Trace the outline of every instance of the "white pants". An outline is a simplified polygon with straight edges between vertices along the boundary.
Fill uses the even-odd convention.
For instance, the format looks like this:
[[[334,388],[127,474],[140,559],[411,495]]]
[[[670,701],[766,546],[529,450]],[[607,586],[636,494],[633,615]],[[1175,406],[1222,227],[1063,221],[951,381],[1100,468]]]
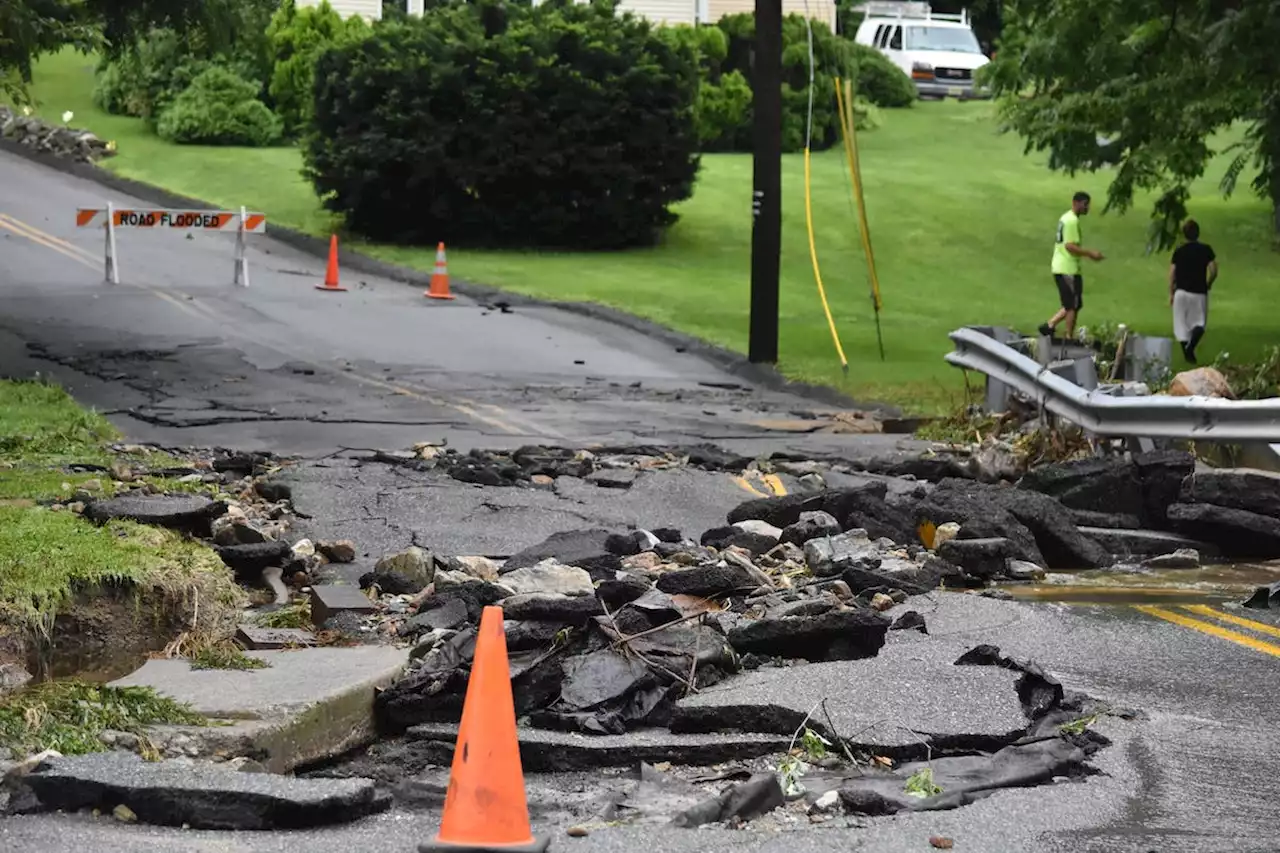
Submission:
[[[1207,321],[1208,299],[1207,294],[1198,294],[1176,289],[1174,294],[1173,307],[1173,324],[1175,338],[1182,343],[1190,342],[1192,330],[1197,327],[1205,328]]]

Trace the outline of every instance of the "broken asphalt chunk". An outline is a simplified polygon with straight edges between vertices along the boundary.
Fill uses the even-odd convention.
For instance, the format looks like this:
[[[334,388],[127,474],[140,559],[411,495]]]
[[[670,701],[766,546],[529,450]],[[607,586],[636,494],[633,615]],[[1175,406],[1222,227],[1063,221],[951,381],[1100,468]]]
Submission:
[[[245,773],[208,764],[144,761],[136,755],[120,752],[51,759],[42,769],[23,778],[23,784],[35,795],[39,810],[75,811],[93,809],[107,811],[124,804],[142,823],[216,830],[262,830],[295,829],[350,822],[390,807],[390,798],[377,795],[372,779],[302,779],[266,773]]]
[[[215,550],[226,565],[239,573],[248,574],[261,573],[262,569],[272,566],[278,566],[291,557],[291,548],[287,542],[270,540],[258,543],[223,546],[215,546]]]
[[[747,568],[737,563],[723,562],[666,572],[659,577],[656,586],[659,591],[672,595],[719,596],[750,591],[760,586],[760,580]]]
[[[594,616],[602,615],[604,611],[599,599],[594,596],[570,596],[536,593],[528,593],[504,598],[501,603],[505,617],[514,620],[552,621],[570,625],[583,625]]]
[[[1280,607],[1280,580],[1269,585],[1258,587],[1250,598],[1241,604],[1244,607],[1255,609],[1268,609],[1272,607]]]
[[[375,613],[378,607],[357,588],[344,585],[317,585],[311,587],[310,600],[310,612],[312,624],[320,627],[336,614],[347,612],[361,615]]]
[[[891,620],[874,611],[860,608],[827,612],[819,615],[781,618],[767,618],[741,624],[729,632],[729,642],[738,653],[753,653],[788,658],[801,658],[812,661],[850,660],[876,656],[883,644]]]
[[[511,556],[500,569],[501,574],[532,566],[548,558],[554,558],[562,564],[581,568],[589,572],[594,579],[612,578],[621,565],[620,556],[610,552],[605,545],[610,535],[607,530],[598,529],[556,532],[540,543]]]
[[[101,523],[115,519],[127,519],[143,524],[153,525],[178,530],[206,538],[211,536],[211,521],[226,512],[226,504],[204,496],[187,494],[159,495],[130,493],[107,499],[91,502],[85,507],[84,516],[94,522]]]
[[[671,821],[674,826],[690,828],[710,823],[732,820],[749,821],[785,804],[784,796],[776,774],[769,772],[754,775],[746,781],[732,786],[719,795],[682,812]]]

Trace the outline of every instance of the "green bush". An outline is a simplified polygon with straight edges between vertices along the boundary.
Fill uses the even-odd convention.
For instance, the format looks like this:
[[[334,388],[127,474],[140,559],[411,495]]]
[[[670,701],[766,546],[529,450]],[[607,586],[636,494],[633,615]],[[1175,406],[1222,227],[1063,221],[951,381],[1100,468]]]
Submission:
[[[369,28],[360,16],[352,16],[345,21],[325,0],[317,7],[297,9],[294,0],[284,0],[267,30],[272,68],[268,91],[276,112],[283,121],[286,133],[292,137],[308,125],[312,109],[316,61],[321,53],[332,46],[356,40],[368,34]]]
[[[204,71],[183,91],[177,96],[161,115],[157,127],[158,135],[170,142],[185,144],[267,146],[279,141],[282,134],[281,122],[258,97],[261,85],[245,79],[227,67],[213,66]]]
[[[869,46],[854,44],[852,54],[856,69],[856,93],[875,105],[881,107],[908,107],[916,102],[918,95],[915,85],[908,75],[883,54]]]
[[[750,150],[752,142],[752,91],[745,77],[735,70],[721,76],[718,84],[703,80],[699,88],[695,112],[698,137],[702,151],[733,151]]]
[[[305,148],[306,171],[327,207],[344,215],[353,230],[377,240],[432,245],[441,240],[467,245],[608,249],[650,243],[676,218],[669,206],[690,196],[698,166],[693,108],[698,75],[694,54],[657,35],[649,23],[628,14],[615,16],[613,3],[573,4],[558,0],[534,7],[487,0],[475,3],[456,0],[428,9],[422,17],[378,25],[366,39],[326,50],[317,65],[314,115]]]
[[[94,94],[95,103],[108,113],[146,118],[154,125],[177,96],[191,85],[193,81],[211,67],[220,66],[230,68],[237,76],[250,80],[257,80],[254,63],[247,59],[212,58],[191,54],[186,40],[172,29],[155,29],[134,47],[102,63],[99,68]]]

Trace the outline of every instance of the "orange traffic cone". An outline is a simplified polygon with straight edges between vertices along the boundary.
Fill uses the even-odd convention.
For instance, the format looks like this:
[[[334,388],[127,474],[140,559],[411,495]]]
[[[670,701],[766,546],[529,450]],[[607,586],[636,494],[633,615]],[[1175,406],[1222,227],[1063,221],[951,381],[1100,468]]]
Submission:
[[[447,269],[445,245],[443,241],[438,244],[435,264],[429,288],[424,294],[427,298],[446,300],[451,300],[455,298],[450,292],[449,277]]]
[[[516,722],[501,606],[488,606],[483,609],[448,786],[440,830],[433,842],[420,844],[419,853],[544,853],[550,838],[536,839],[531,832],[517,737]]]
[[[346,291],[346,288],[339,286],[338,257],[338,242],[336,234],[332,234],[326,273],[324,283],[315,285],[318,290],[338,292]]]

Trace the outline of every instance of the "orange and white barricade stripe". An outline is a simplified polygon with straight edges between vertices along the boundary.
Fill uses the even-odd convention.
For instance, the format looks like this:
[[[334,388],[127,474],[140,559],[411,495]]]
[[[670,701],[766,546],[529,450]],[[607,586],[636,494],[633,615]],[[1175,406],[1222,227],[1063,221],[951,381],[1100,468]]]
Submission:
[[[119,284],[119,275],[116,230],[120,228],[196,230],[209,231],[236,231],[236,240],[233,285],[249,286],[245,234],[266,232],[266,215],[259,212],[250,212],[244,206],[236,211],[182,210],[117,208],[110,202],[105,208],[79,208],[76,213],[76,226],[82,228],[103,228],[105,233],[104,261],[106,282]]]

